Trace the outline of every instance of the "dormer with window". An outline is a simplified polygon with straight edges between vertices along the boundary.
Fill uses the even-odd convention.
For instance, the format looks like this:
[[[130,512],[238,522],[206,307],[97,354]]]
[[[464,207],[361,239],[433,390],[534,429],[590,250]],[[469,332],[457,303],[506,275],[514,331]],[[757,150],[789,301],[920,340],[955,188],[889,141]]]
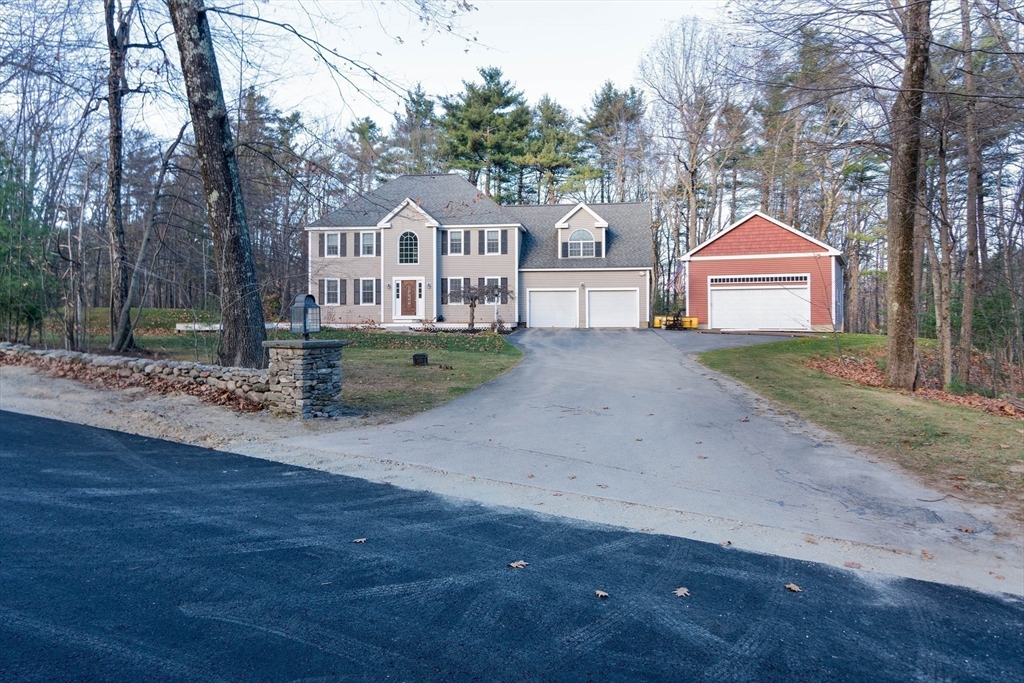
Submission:
[[[562,259],[575,259],[604,258],[608,223],[600,216],[584,203],[580,203],[558,221],[555,226],[558,233],[559,252],[558,257]]]

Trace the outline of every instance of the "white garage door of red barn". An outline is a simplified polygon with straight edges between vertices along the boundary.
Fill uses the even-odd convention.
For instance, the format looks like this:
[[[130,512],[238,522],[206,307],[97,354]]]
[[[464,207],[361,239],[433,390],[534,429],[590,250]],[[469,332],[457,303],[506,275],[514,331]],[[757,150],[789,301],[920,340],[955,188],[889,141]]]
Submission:
[[[712,276],[708,278],[709,296],[709,328],[727,330],[810,330],[811,303],[810,298],[809,274],[791,275]]]

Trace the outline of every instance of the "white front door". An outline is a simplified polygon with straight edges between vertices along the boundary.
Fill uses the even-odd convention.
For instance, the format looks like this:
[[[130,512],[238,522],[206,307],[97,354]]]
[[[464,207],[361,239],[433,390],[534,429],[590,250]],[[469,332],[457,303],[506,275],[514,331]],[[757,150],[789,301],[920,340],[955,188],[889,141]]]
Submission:
[[[528,294],[528,309],[527,314],[529,327],[570,328],[577,326],[578,294],[577,290],[530,290]]]
[[[715,329],[752,330],[810,330],[810,293],[807,285],[781,286],[737,288],[710,288],[710,327]]]
[[[588,326],[594,328],[639,328],[639,298],[637,289],[606,290],[596,289],[587,291],[588,303]]]

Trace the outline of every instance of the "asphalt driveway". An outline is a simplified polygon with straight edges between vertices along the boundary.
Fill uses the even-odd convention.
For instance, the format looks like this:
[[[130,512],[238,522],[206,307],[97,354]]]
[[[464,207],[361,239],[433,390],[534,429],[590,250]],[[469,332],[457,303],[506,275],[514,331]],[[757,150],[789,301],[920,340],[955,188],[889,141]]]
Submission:
[[[843,563],[850,548],[871,548],[879,558],[895,558],[881,570],[1016,593],[1024,583],[1018,542],[996,535],[980,509],[969,509],[852,450],[786,414],[780,414],[743,387],[700,366],[689,354],[723,346],[772,342],[779,338],[653,331],[527,330],[512,338],[527,354],[519,367],[462,398],[398,424],[317,434],[284,441],[288,447],[363,456],[515,485],[551,495],[572,494],[677,514],[676,533],[706,540],[730,539],[750,549]],[[953,538],[960,524],[979,532],[968,538]],[[916,573],[922,558],[929,560],[923,574]]]
[[[0,411],[0,680],[7,681],[773,681],[1020,681],[1024,606],[1020,600],[911,580],[880,580],[866,574],[661,535],[636,532],[477,504],[248,457]],[[671,591],[685,585],[691,596],[677,598]],[[520,570],[507,565],[520,558],[530,564]]]

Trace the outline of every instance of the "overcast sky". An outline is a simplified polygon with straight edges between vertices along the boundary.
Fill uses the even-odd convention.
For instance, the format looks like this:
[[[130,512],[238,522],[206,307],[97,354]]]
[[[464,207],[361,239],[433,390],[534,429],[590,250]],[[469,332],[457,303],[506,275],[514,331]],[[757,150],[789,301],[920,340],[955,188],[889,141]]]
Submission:
[[[332,19],[331,24],[308,17],[298,3],[278,0],[260,6],[264,16],[313,28],[320,41],[342,54],[361,59],[405,88],[419,82],[430,95],[449,95],[463,90],[463,80],[477,80],[479,66],[499,66],[533,104],[546,93],[576,114],[581,114],[601,85],[609,78],[620,88],[633,84],[640,55],[669,24],[695,14],[710,19],[725,17],[721,0],[653,1],[587,0],[508,0],[472,2],[477,9],[461,17],[461,38],[444,34],[426,35],[415,18],[386,1],[380,3],[322,0],[315,10]],[[390,114],[401,107],[398,97],[363,80],[360,84],[372,93],[369,97],[359,95],[316,62],[311,52],[284,38],[247,55],[251,61],[243,77],[259,79],[281,109],[302,111],[319,116],[338,117],[337,124],[346,125],[353,117],[370,116],[387,130],[392,120]],[[269,67],[283,58],[284,67]],[[238,65],[224,65],[237,74]]]

